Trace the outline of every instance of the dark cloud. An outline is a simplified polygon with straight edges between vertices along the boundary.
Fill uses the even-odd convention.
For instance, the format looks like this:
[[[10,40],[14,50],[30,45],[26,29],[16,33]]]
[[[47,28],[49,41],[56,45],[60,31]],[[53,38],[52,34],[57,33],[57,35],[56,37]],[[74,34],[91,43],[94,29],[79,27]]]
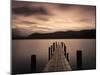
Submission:
[[[27,21],[18,21],[15,23],[23,25],[24,24],[30,25],[29,24],[31,25],[34,24],[39,24],[37,22],[33,22]]]
[[[42,15],[40,14],[45,15],[49,15],[48,11],[43,7],[32,7],[22,6],[24,7],[12,8],[12,12],[16,14],[24,15],[28,16],[29,15],[40,15],[38,14]]]
[[[86,5],[88,6],[83,6],[83,10],[84,9],[87,11],[95,11],[96,10],[96,6],[90,6]]]
[[[75,9],[73,8],[77,9],[76,8],[87,11],[95,11],[96,10],[96,6],[88,5],[82,5],[70,4],[57,4],[57,7],[60,9],[66,10],[67,9]]]
[[[18,37],[19,36],[20,37],[29,35],[29,32],[31,31],[27,31],[27,29],[22,28],[18,29],[16,28],[12,28],[12,37]]]
[[[63,9],[68,9],[73,5],[69,4],[71,5],[67,4],[56,4],[58,8]]]

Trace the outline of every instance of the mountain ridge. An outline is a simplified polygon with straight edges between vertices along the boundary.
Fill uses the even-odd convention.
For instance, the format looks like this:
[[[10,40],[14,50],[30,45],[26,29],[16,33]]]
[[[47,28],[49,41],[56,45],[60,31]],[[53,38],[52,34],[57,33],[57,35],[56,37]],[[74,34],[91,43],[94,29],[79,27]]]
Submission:
[[[44,33],[46,34],[42,33],[33,33],[27,37],[13,37],[13,39],[69,39],[67,38],[72,39],[79,39],[84,38],[82,39],[89,38],[93,39],[91,38],[95,39],[96,37],[96,30],[94,29],[90,29],[92,30],[88,30],[74,31],[67,31],[63,32],[63,31],[51,33]]]

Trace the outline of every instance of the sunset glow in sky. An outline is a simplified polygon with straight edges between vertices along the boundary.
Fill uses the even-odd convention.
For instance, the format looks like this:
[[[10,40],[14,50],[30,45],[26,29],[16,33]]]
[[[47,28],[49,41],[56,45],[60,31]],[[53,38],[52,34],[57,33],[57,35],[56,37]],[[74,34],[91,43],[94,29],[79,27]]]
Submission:
[[[60,31],[66,31],[71,30],[75,31],[78,30],[91,29],[95,29],[95,21],[96,11],[96,7],[94,6],[79,5],[65,4],[46,3],[32,2],[27,2],[13,1],[12,4],[12,28],[17,35],[18,31],[22,36],[26,36],[32,33],[48,33]]]

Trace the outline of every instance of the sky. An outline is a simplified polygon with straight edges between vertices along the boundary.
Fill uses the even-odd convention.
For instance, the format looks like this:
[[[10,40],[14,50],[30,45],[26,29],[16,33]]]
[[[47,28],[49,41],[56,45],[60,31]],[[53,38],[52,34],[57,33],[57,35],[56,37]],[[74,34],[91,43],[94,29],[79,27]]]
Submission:
[[[14,34],[20,35],[23,36],[27,36],[33,33],[51,33],[61,31],[67,31],[71,30],[74,31],[78,31],[88,29],[95,29],[96,13],[96,8],[95,6],[81,5],[65,4],[49,3],[37,2],[33,2],[17,1],[13,1],[12,4],[12,24],[11,26]]]

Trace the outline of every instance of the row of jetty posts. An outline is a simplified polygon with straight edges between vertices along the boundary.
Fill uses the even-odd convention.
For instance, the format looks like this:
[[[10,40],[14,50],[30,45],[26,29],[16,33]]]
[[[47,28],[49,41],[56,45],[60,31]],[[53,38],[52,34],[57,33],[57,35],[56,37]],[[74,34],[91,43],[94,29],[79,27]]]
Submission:
[[[48,50],[49,50],[48,53],[48,59],[49,61],[52,57],[53,53],[56,49],[58,45],[57,46],[57,42],[54,42],[56,43],[52,43],[54,44],[50,46]],[[67,60],[69,61],[69,55],[70,54],[66,53],[66,46],[62,41],[61,44],[63,48],[64,46],[64,54]]]
[[[76,53],[76,61],[77,59],[76,64],[77,62],[76,66],[77,64],[77,70],[82,70],[82,51],[81,50],[77,50]],[[57,45],[58,47],[57,42],[55,42],[49,47],[48,48],[48,63],[49,61],[52,57],[53,53],[57,47]],[[31,63],[30,68],[31,66],[31,71],[32,73],[36,73],[37,72],[36,69],[36,55],[32,55],[31,58]],[[66,43],[61,42],[61,44],[64,49],[64,56],[65,56],[67,61],[70,62],[69,55],[68,51],[67,53],[67,48],[65,44]]]

